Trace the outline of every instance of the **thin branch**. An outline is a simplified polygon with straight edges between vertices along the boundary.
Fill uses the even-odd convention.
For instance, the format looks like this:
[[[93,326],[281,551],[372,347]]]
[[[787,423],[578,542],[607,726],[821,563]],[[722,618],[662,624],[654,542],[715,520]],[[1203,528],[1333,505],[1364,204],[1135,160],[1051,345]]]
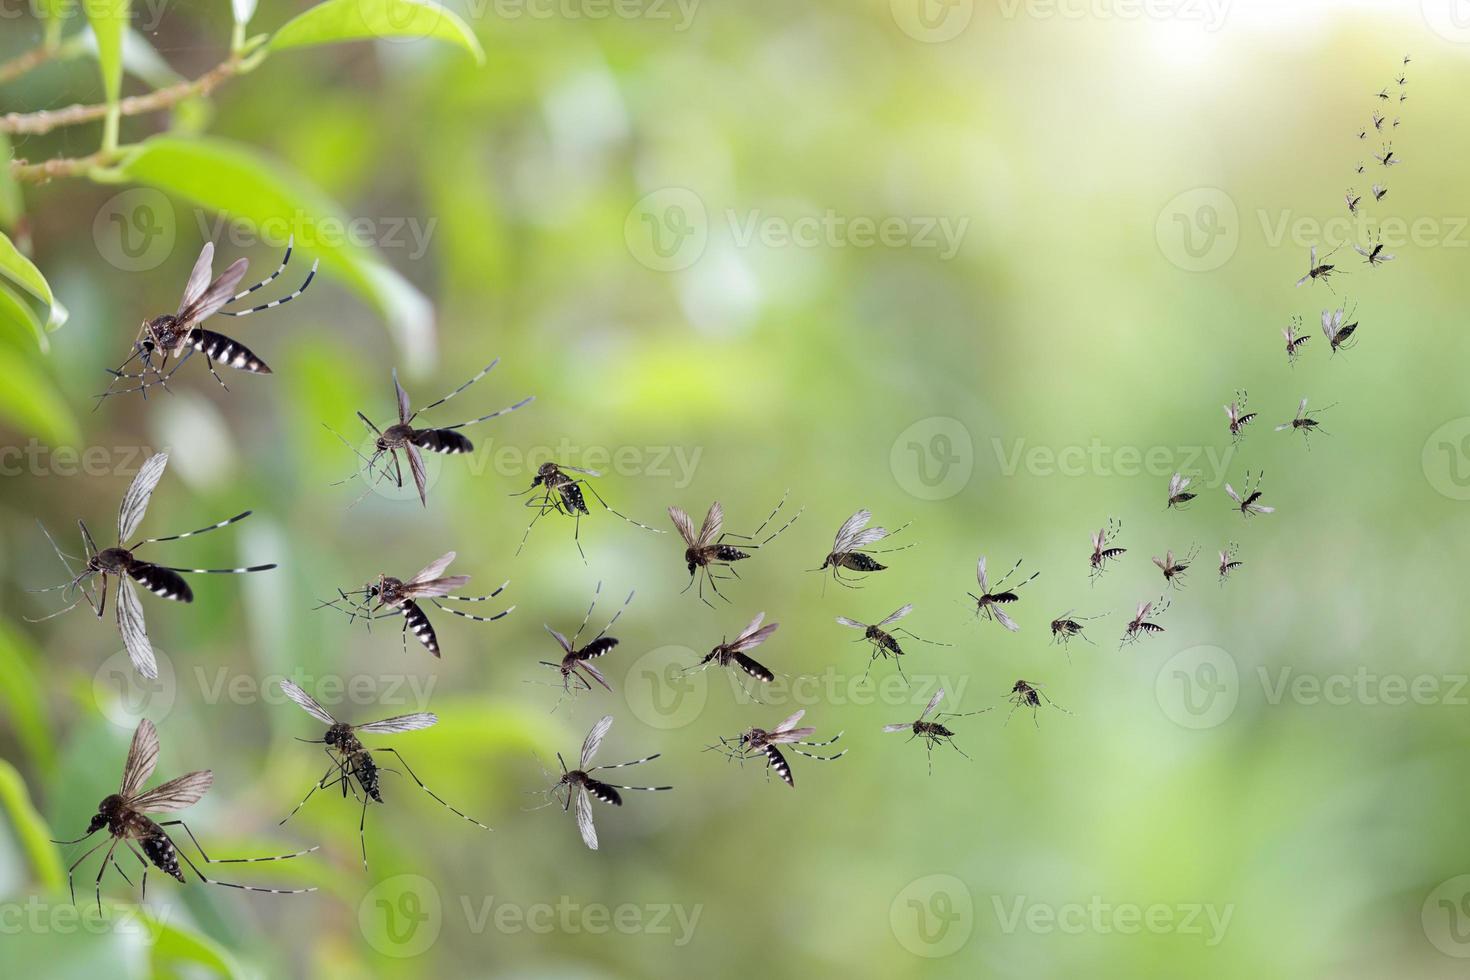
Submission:
[[[117,108],[121,116],[135,116],[165,110],[189,98],[208,95],[218,86],[241,71],[242,58],[234,55],[195,80],[180,82],[143,95],[122,98]],[[0,117],[0,133],[34,135],[48,133],[54,129],[96,121],[107,117],[110,108],[105,104],[84,105],[77,104],[55,110],[43,110],[27,113],[10,113]]]
[[[0,83],[8,82],[25,74],[45,63],[57,54],[59,45],[46,43],[0,64]]]
[[[11,161],[9,167],[11,177],[18,182],[44,184],[54,179],[84,176],[119,159],[128,148],[122,147],[112,151],[99,151],[90,155],[76,158],[56,158],[32,164],[20,159]]]

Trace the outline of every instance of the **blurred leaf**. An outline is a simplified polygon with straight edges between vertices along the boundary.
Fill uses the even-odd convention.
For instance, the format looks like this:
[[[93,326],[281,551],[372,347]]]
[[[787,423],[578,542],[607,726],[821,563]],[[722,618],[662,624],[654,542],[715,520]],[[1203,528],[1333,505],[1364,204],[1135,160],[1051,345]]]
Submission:
[[[58,893],[65,888],[66,876],[57,847],[51,843],[52,836],[48,825],[31,803],[30,796],[18,771],[6,760],[0,758],[0,804],[8,814],[17,839],[30,861],[36,880],[45,891]]]
[[[49,342],[39,318],[29,303],[8,286],[0,281],[0,333],[8,334],[16,338],[19,346],[27,346],[33,341],[39,344],[43,352],[49,349]]]
[[[130,0],[90,0],[84,6],[96,40],[98,61],[101,72],[106,100],[109,105],[117,103],[120,95],[123,65],[123,53],[124,35],[128,26],[130,10]]]
[[[159,187],[218,212],[229,219],[247,222],[259,227],[277,226],[293,229],[298,249],[320,258],[324,269],[335,272],[343,281],[378,307],[395,333],[411,367],[431,359],[433,348],[433,309],[427,298],[367,249],[340,232],[348,222],[338,205],[308,181],[239,144],[217,139],[184,139],[161,136],[147,140],[121,162],[117,172],[125,178]]]
[[[79,427],[70,408],[46,376],[24,355],[14,350],[0,347],[0,377],[6,380],[0,387],[0,418],[28,435],[33,434],[50,445],[77,444],[81,441]]]
[[[32,262],[19,252],[9,237],[0,232],[0,274],[13,281],[46,305],[48,310],[47,330],[55,330],[65,322],[67,315],[66,309],[56,301],[49,285],[44,277]]]
[[[49,770],[55,763],[55,748],[48,730],[45,717],[46,695],[34,670],[38,657],[27,639],[8,624],[0,621],[0,697],[8,706],[7,720],[38,770]]]
[[[172,971],[160,970],[161,966],[180,963],[195,964],[211,969],[221,976],[238,977],[243,975],[240,965],[227,950],[207,937],[180,928],[148,913],[146,918],[151,932],[154,975],[170,975]]]
[[[254,14],[257,6],[257,0],[232,0],[232,10],[235,23],[242,26],[246,26]]]
[[[429,0],[325,0],[283,25],[270,40],[269,47],[274,50],[313,46],[344,41],[380,38],[434,38],[461,46],[471,53],[480,65],[486,60],[483,49],[467,24],[455,13]]]
[[[14,159],[14,150],[7,135],[0,133],[0,158],[6,165],[0,169],[0,230],[13,228],[23,211],[24,204],[18,184],[11,175],[8,164]]]

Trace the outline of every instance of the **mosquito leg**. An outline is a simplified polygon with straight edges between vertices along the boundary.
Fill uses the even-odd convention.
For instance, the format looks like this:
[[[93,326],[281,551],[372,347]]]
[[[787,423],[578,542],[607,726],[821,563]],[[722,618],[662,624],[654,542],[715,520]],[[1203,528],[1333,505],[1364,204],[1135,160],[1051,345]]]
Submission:
[[[107,839],[104,839],[81,855],[68,869],[68,881],[72,904],[75,905],[74,881],[73,876],[75,869],[89,856],[108,843]],[[78,840],[83,840],[86,838],[81,838]]]
[[[328,778],[332,775],[334,770],[339,771],[339,776],[343,765],[334,759],[332,765],[312,787],[306,795],[288,815],[279,822],[278,826],[283,825],[300,810],[315,792],[326,787]]]
[[[605,509],[627,522],[637,527],[657,533],[666,533],[661,529],[652,527],[633,520],[620,512],[610,507],[588,480],[577,480],[573,482],[583,485]]]
[[[210,864],[233,863],[254,863],[286,860],[312,853],[319,849],[317,845],[305,850],[287,854],[274,856],[227,859],[213,859],[209,857],[184,820],[161,821],[158,825],[164,827],[176,825],[182,827],[206,863]]]
[[[452,812],[469,822],[487,830],[492,829],[449,804],[430,789],[421,781],[409,766],[406,761],[396,749],[390,748],[375,749],[371,751],[392,753],[400,761],[408,775],[412,778],[421,789]]]
[[[114,852],[118,843],[121,838],[113,838],[111,845],[105,854],[98,872],[95,884],[97,907],[100,916],[102,910],[100,896],[100,889],[103,877],[107,868],[112,861]]]
[[[212,358],[207,354],[205,354],[206,365],[211,374],[221,387],[228,391],[228,387],[216,371],[214,365]]]
[[[303,894],[313,892],[317,890],[314,886],[302,889],[278,889],[247,885],[229,882],[217,879],[211,879],[203,874],[184,850],[180,848],[176,851],[199,879],[206,883],[248,891],[275,894]]]
[[[146,886],[149,867],[148,863],[142,854],[129,841],[126,845],[139,861],[142,866],[140,902],[146,901]]]

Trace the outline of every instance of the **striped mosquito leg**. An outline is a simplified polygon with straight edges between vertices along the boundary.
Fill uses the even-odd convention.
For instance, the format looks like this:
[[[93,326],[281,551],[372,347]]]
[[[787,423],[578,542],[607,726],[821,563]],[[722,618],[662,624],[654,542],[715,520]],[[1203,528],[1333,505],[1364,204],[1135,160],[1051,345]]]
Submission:
[[[241,574],[257,572],[274,569],[279,566],[275,563],[261,565],[223,569],[184,568],[167,566],[155,566],[164,570],[192,574]]]
[[[211,878],[203,874],[187,854],[181,848],[178,853],[202,882],[219,886],[254,892],[280,895],[312,893],[318,889],[314,886],[300,889],[282,889],[240,884]]]
[[[656,533],[667,533],[662,529],[652,527],[634,520],[609,506],[592,485],[590,481],[580,479],[572,482],[584,486],[598,501],[606,510],[633,526]]]
[[[498,365],[500,359],[497,357],[477,374],[440,399],[425,406],[416,411],[407,419],[410,423],[417,415],[442,405],[463,391],[482,378]]]
[[[435,607],[447,613],[478,622],[494,622],[509,615],[517,607],[513,606],[492,616],[480,616],[462,612],[446,606],[438,599],[430,599]],[[462,597],[451,596],[443,598],[459,598],[465,601],[482,601],[491,597]]]
[[[630,590],[630,592],[624,603],[607,624],[589,643],[601,638],[607,633],[618,620],[624,611],[631,602],[636,592]]]
[[[223,521],[192,531],[170,536],[142,539],[127,550],[134,550],[144,544],[179,540],[201,534],[228,526],[244,519],[251,515],[252,511],[248,510]]]
[[[314,846],[308,849],[288,854],[267,857],[226,859],[211,859],[184,820],[180,819],[169,821],[160,822],[159,826],[179,826],[185,831],[205,862],[210,864],[233,863],[250,863],[286,860],[312,853],[318,850],[320,846]]]
[[[669,791],[675,787],[669,786],[634,786],[607,784],[613,786],[613,788],[621,790],[646,791]]]
[[[814,742],[804,741],[791,744],[795,744],[813,748],[826,746],[834,743],[841,738],[844,732],[839,732],[836,736],[821,742]]]
[[[616,764],[610,764],[597,766],[587,770],[589,772],[627,767],[645,763],[661,757],[661,753],[656,753],[647,757],[627,762]],[[633,788],[631,787],[618,787],[621,788]]]
[[[75,905],[74,881],[73,876],[76,869],[79,866],[89,857],[99,849],[107,845],[109,841],[105,837],[103,840],[86,851],[69,867],[67,872],[72,905]]]
[[[113,860],[115,849],[122,838],[113,838],[111,844],[105,854],[98,872],[95,885],[97,903],[99,914],[101,913],[101,905],[100,890],[103,877],[109,865]]]
[[[515,411],[529,404],[535,400],[535,396],[528,396],[518,402],[488,414],[462,422],[451,425],[438,427],[441,429],[455,430],[492,419]]]
[[[279,266],[274,272],[264,279],[234,295],[227,303],[232,303],[242,299],[272,282],[284,272],[290,260],[294,246],[294,235],[289,237],[284,256]]]
[[[812,753],[806,752],[799,748],[793,745],[792,750],[798,754],[818,761],[834,761],[842,757],[847,753],[846,749],[834,755],[828,756],[817,755]],[[821,744],[830,744],[828,743],[818,743]]]
[[[319,264],[319,260],[314,262],[312,267],[302,285],[294,292],[284,297],[261,305],[238,311],[231,311],[219,310],[219,315],[235,317],[241,317],[269,310],[284,304],[302,295],[310,285],[316,274]]]
[[[477,597],[454,595],[448,595],[440,598],[469,602],[475,602],[484,601],[495,598],[500,594],[508,587],[510,580],[506,580],[502,585],[498,587],[492,592],[486,595]]]
[[[449,804],[425,785],[413,771],[397,749],[389,748],[373,749],[369,751],[392,753],[403,766],[408,775],[414,780],[416,784],[435,800],[448,809],[465,820],[488,831],[493,829],[475,819]]]

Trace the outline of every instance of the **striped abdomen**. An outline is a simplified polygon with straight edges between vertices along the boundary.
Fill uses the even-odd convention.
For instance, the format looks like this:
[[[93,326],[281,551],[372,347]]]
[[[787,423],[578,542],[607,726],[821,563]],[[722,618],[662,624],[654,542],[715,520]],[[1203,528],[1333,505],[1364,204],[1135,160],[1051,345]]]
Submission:
[[[376,802],[383,803],[380,790],[378,768],[367,750],[360,750],[351,756],[352,771],[365,793]]]
[[[849,552],[841,555],[838,562],[841,566],[851,570],[863,572],[871,572],[883,570],[887,567],[866,554],[859,552]]]
[[[443,454],[455,454],[468,453],[473,450],[473,443],[466,437],[453,429],[428,429],[426,430],[416,430],[410,438],[411,442],[418,447],[427,451]]]
[[[183,577],[177,573],[153,564],[135,561],[127,570],[128,574],[150,592],[163,598],[190,603],[193,598],[192,590]]]
[[[763,750],[768,760],[768,764],[787,785],[794,788],[794,782],[789,765],[780,751],[773,745],[765,745]]]
[[[265,374],[272,373],[270,368],[247,348],[235,341],[221,334],[201,329],[197,329],[191,332],[188,343],[195,349],[205,354],[207,358],[240,370]]]
[[[590,514],[580,487],[575,483],[570,481],[557,488],[563,504],[569,512],[575,513]]]
[[[600,801],[608,804],[618,806],[622,806],[622,798],[615,788],[590,777],[584,777],[584,786],[590,794]]]
[[[403,613],[405,620],[405,627],[410,630],[426,649],[436,657],[440,657],[440,650],[435,632],[428,618],[421,608],[413,600],[408,600],[403,603]]]
[[[170,838],[159,828],[154,825],[153,829],[140,839],[140,843],[146,857],[160,870],[181,882],[185,881],[181,871],[176,849]]]

